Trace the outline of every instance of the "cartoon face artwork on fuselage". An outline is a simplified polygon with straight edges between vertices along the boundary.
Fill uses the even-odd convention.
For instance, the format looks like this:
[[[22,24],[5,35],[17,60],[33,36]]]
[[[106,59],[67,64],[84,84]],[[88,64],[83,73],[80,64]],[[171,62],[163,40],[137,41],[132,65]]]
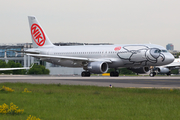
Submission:
[[[162,54],[160,49],[156,48],[150,48],[146,46],[142,45],[129,45],[128,47],[128,45],[123,47],[123,51],[122,49],[117,53],[118,57],[124,60],[124,65],[150,65],[147,63],[157,63],[158,59],[162,60],[162,63],[165,59],[165,56]]]

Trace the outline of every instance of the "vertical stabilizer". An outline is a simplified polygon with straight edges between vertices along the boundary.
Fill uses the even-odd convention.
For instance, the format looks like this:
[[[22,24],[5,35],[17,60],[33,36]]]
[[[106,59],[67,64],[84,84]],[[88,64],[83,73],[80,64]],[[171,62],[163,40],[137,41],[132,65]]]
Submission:
[[[33,46],[34,48],[41,47],[47,47],[54,46],[51,42],[43,29],[39,23],[35,16],[28,16],[29,23],[30,27],[30,31],[32,39]]]

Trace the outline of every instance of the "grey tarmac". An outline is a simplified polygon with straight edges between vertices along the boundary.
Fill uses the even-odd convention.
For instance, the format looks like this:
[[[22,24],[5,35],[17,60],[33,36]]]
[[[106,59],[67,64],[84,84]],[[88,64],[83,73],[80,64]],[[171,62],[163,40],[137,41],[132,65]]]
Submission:
[[[53,76],[47,75],[49,76],[44,75],[40,76],[42,75],[35,76],[37,75],[0,75],[0,83],[10,82],[12,83],[19,82],[37,84],[56,84],[75,85],[84,85],[99,86],[103,86],[107,87],[111,84],[113,87],[132,88],[157,88],[162,89],[160,88],[169,89],[180,89],[180,77],[165,76],[161,77],[155,76],[157,77],[142,76],[134,77],[136,76],[131,77],[127,76],[111,77],[105,76],[106,77],[98,76],[85,77],[77,76]]]

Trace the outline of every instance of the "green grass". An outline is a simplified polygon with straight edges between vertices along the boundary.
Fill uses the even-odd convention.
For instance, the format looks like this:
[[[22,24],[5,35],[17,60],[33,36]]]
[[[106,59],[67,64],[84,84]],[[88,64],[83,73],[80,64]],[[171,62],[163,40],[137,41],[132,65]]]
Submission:
[[[175,90],[171,91],[167,89],[141,89],[119,88],[100,87],[90,86],[85,86],[57,85],[34,84],[18,83],[1,83],[0,88],[4,85],[8,87],[12,88],[16,91],[11,93],[4,92],[0,92],[0,106],[4,103],[9,104],[12,102],[20,108],[18,109],[24,109],[24,113],[19,115],[6,115],[0,114],[0,120],[26,120],[29,115],[35,116],[43,120],[77,120],[81,119],[96,120],[124,120],[128,119],[133,120],[153,120],[151,119],[160,120],[166,120],[173,119],[175,120],[180,119],[180,90]],[[24,88],[28,88],[33,93],[22,93]]]

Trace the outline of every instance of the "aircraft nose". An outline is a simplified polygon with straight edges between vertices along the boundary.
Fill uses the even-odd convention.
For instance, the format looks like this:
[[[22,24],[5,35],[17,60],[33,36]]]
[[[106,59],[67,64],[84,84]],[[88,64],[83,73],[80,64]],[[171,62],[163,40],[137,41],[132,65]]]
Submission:
[[[174,60],[174,56],[170,53],[168,53],[165,57],[165,62],[164,60],[165,64],[169,64],[173,62]]]

